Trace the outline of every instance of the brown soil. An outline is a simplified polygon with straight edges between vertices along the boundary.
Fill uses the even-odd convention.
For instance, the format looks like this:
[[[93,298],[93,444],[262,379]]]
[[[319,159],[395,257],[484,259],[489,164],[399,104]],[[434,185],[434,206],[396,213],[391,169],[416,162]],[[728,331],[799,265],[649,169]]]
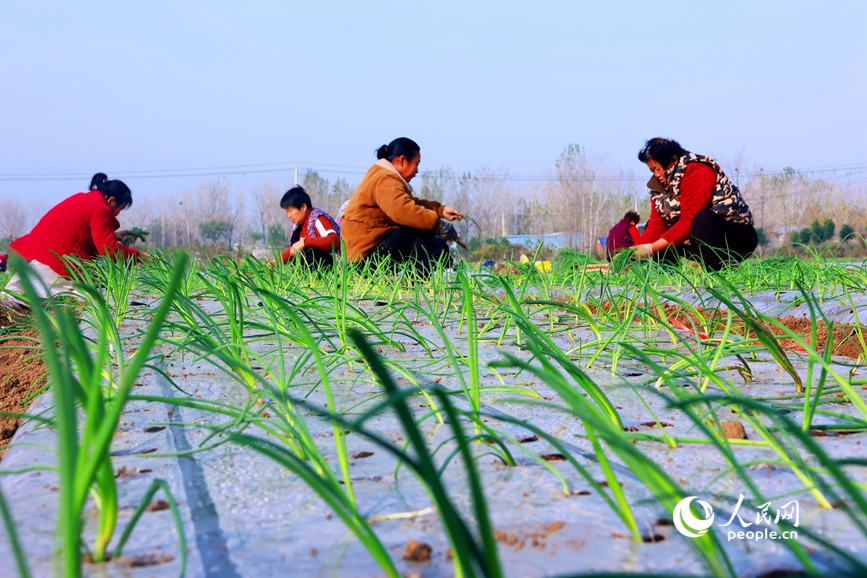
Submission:
[[[856,335],[859,329],[865,332],[865,341],[867,341],[867,328],[835,322],[830,333],[824,322],[817,322],[817,335],[815,344],[811,343],[812,324],[810,320],[804,317],[786,316],[775,320],[797,335],[804,337],[804,341],[819,352],[824,352],[831,333],[832,345],[832,355],[856,359],[865,354]],[[668,317],[683,324],[691,331],[695,328],[699,332],[705,332],[715,325],[718,327],[726,314],[725,310],[698,310],[704,318],[699,318],[677,305],[667,305],[664,312]],[[733,320],[731,331],[744,337],[745,324],[739,320]],[[772,324],[768,324],[767,329],[777,337],[787,334],[783,329]],[[801,349],[794,340],[781,340],[781,345],[796,350]]]
[[[46,372],[44,362],[38,357],[39,349],[34,349],[35,343],[32,338],[38,335],[34,329],[25,329],[17,333],[4,334],[4,329],[27,325],[27,320],[19,317],[11,317],[6,311],[0,310],[0,411],[14,413],[23,413],[27,408],[26,399],[42,385]],[[20,425],[20,420],[12,417],[0,417],[0,458]]]
[[[865,353],[861,347],[856,330],[861,329],[864,334],[865,341],[867,341],[867,330],[848,324],[834,324],[832,336],[832,354],[857,360],[859,356],[863,357]],[[805,341],[809,344],[811,340],[811,324],[808,318],[788,316],[778,320],[794,333],[807,336]],[[829,334],[827,326],[823,323],[819,323],[817,329],[817,337],[815,347],[818,352],[823,352],[828,342]],[[772,326],[771,331],[778,335],[784,332]]]
[[[705,310],[697,308],[698,315],[678,305],[668,304],[663,307],[663,314],[669,318],[663,321],[675,324],[675,328],[704,335],[714,329],[719,333],[725,320],[726,311],[722,309],[713,309]],[[832,329],[832,355],[854,359],[865,356],[865,352],[860,343],[857,333],[859,329],[864,333],[865,342],[867,342],[867,327],[840,323],[834,323]],[[815,345],[811,343],[811,321],[803,317],[787,316],[775,320],[796,334],[803,337],[806,343],[822,354],[830,337],[827,326],[821,320],[817,325],[817,337]],[[732,322],[732,333],[744,337],[746,328],[743,322],[736,318]],[[785,335],[785,330],[771,324],[768,329],[771,333],[778,336]],[[780,342],[785,347],[796,350],[800,349],[794,341],[785,339]],[[608,313],[615,308],[611,302],[605,301],[599,306]],[[587,304],[592,314],[598,313],[597,305]],[[641,323],[637,315],[632,322]],[[684,327],[677,327],[678,322]]]
[[[432,550],[431,545],[411,539],[406,543],[405,551],[403,555],[403,559],[415,562],[425,562],[430,560]]]
[[[733,439],[744,440],[748,439],[744,428],[742,424],[735,420],[728,420],[721,423],[724,436],[729,439]]]

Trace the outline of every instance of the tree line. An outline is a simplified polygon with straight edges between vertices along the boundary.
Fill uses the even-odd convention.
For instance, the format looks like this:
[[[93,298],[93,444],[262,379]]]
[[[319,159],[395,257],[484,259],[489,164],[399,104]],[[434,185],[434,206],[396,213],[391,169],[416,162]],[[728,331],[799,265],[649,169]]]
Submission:
[[[485,167],[459,174],[447,167],[424,171],[413,181],[417,196],[440,201],[459,208],[470,218],[458,223],[458,232],[466,242],[497,241],[507,236],[558,233],[568,246],[591,253],[598,239],[629,210],[637,210],[645,221],[649,216],[648,194],[644,183],[650,174],[640,166],[637,173],[616,167],[604,158],[573,144],[564,149],[549,174],[531,178],[513,175],[508,169]],[[265,181],[253,188],[232,187],[223,179],[213,179],[187,189],[153,197],[137,196],[134,206],[122,216],[123,224],[150,230],[149,245],[160,248],[201,245],[244,248],[286,246],[293,226],[279,206],[279,199],[293,183]],[[765,251],[792,242],[817,246],[835,239],[867,237],[867,191],[863,182],[842,183],[790,169],[767,175],[760,167],[748,166],[740,159],[718,159],[726,172],[736,183],[752,209]],[[299,181],[318,207],[336,217],[342,204],[351,197],[355,187],[342,177],[331,181],[313,169],[302,170]],[[29,215],[19,200],[13,198],[0,201],[0,238],[9,240],[19,236],[42,215]]]

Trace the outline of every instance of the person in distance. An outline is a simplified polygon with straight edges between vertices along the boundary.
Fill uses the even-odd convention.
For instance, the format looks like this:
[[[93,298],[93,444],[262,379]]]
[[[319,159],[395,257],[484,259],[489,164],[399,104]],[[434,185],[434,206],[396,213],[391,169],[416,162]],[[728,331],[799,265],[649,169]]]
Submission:
[[[621,220],[609,231],[607,239],[606,254],[608,260],[611,261],[616,253],[624,249],[631,247],[635,244],[635,239],[641,237],[636,226],[640,221],[640,215],[636,212],[632,211],[628,211]]]
[[[290,247],[282,253],[282,259],[285,264],[291,259],[304,262],[309,265],[317,266],[324,265],[329,266],[333,264],[333,253],[339,249],[341,228],[330,215],[319,209],[313,208],[311,200],[307,192],[300,186],[295,186],[287,191],[281,199],[280,206],[286,213],[295,226],[290,238]]]

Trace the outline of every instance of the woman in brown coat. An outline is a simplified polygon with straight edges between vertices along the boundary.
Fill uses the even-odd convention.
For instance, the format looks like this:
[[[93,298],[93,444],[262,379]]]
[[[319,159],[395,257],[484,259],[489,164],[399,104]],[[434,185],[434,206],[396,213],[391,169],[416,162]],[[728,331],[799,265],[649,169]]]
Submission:
[[[343,217],[341,236],[345,243],[347,258],[351,261],[359,261],[372,257],[390,257],[395,262],[412,261],[422,270],[429,271],[430,261],[437,261],[448,252],[448,246],[441,234],[446,229],[453,231],[451,226],[443,223],[443,219],[450,221],[460,217],[460,212],[439,202],[417,199],[412,194],[413,190],[409,183],[417,173],[421,157],[419,146],[410,139],[401,137],[376,150],[378,160],[367,173],[350,200]]]

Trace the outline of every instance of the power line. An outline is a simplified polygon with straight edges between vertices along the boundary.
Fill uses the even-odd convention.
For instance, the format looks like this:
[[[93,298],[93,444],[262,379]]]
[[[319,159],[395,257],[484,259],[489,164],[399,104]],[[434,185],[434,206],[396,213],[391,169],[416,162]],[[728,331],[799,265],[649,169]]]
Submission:
[[[197,177],[208,177],[268,173],[293,171],[296,165],[320,170],[332,174],[361,175],[367,171],[369,167],[324,163],[314,163],[298,161],[285,161],[281,162],[189,168],[119,171],[111,171],[111,175],[119,175],[123,178],[136,179],[155,179]],[[745,173],[737,173],[739,177],[747,178],[764,176],[768,177],[811,174],[846,173],[839,176],[850,176],[867,171],[867,162],[794,169],[790,168],[779,171],[756,171]],[[507,173],[496,177],[502,180],[517,182],[644,182],[644,177],[635,176],[565,177],[554,175],[515,175]],[[0,182],[85,181],[93,175],[83,173],[0,173]]]
[[[276,163],[264,163],[245,165],[234,165],[180,169],[166,169],[119,171],[108,171],[113,175],[122,175],[122,178],[135,179],[149,179],[212,176],[219,176],[292,171],[296,165],[318,168],[323,167],[322,172],[342,174],[364,174],[366,168],[349,165],[342,165],[322,163],[309,163],[297,161],[289,161]],[[82,173],[19,173],[17,174],[0,174],[0,181],[10,182],[31,181],[59,181],[88,180],[93,175]]]

